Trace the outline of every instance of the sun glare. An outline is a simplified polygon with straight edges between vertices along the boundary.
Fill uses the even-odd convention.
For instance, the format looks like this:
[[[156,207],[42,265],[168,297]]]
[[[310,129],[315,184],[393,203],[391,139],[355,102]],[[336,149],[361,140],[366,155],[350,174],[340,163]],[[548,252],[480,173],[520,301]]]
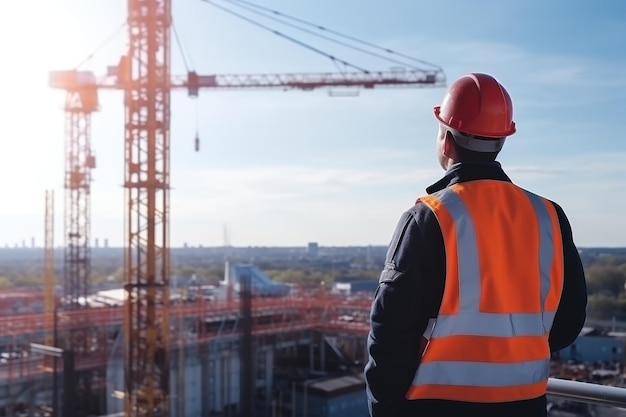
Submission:
[[[69,30],[73,17],[64,1],[33,0],[28,2],[16,1],[0,3],[0,43],[4,58],[0,70],[0,113],[2,117],[2,138],[0,142],[0,174],[4,201],[17,201],[13,196],[19,196],[20,205],[3,205],[0,211],[23,214],[24,208],[29,211],[40,212],[45,188],[59,188],[62,182],[63,152],[63,93],[48,88],[48,71],[72,62],[73,51]],[[32,200],[36,205],[27,204]]]

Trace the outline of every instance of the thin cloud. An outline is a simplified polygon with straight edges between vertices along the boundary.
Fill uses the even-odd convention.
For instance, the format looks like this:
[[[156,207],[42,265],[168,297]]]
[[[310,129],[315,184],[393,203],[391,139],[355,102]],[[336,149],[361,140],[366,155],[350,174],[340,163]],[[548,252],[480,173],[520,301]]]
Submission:
[[[626,173],[626,164],[623,163],[626,159],[626,152],[597,152],[593,153],[582,154],[560,159],[558,163],[569,167],[573,170],[587,174],[613,176],[620,176],[619,178],[626,183],[626,175],[621,176]]]
[[[556,168],[549,168],[537,166],[527,165],[529,166],[516,166],[514,165],[506,167],[507,172],[521,173],[542,174],[563,174],[568,172],[567,170]]]
[[[214,212],[221,211],[226,215],[226,210],[253,202],[256,209],[294,210],[319,206],[316,212],[320,213],[331,208],[348,214],[351,204],[362,205],[364,200],[380,200],[380,195],[391,189],[393,194],[386,197],[392,200],[396,198],[405,201],[412,192],[420,194],[422,189],[441,175],[441,170],[431,169],[423,169],[391,172],[384,170],[362,170],[342,168],[321,169],[313,166],[260,166],[240,169],[206,170],[200,175],[198,183],[203,184],[202,190],[180,189],[173,194],[172,204],[189,215],[203,211],[210,207]],[[397,190],[404,190],[405,195]]]
[[[568,176],[569,181],[564,181],[564,186],[572,183],[579,184],[591,181],[598,181],[598,178],[609,179],[614,179],[626,186],[626,165],[622,163],[626,157],[626,152],[599,152],[581,155],[567,156],[556,158],[551,158],[545,161],[550,166],[530,165],[509,165],[505,166],[506,171],[515,174],[526,175],[527,177],[553,179],[557,176]]]
[[[583,78],[588,69],[580,65],[570,65],[566,62],[556,63],[556,66],[543,69],[532,74],[533,81],[540,84],[548,84],[552,85],[559,84],[572,84],[580,82]]]
[[[440,171],[432,169],[418,170],[397,173],[388,171],[358,170],[342,168],[329,168],[323,169],[313,166],[288,166],[262,166],[239,169],[206,170],[199,174],[194,174],[202,184],[212,183],[211,188],[218,191],[241,190],[247,192],[274,194],[282,194],[286,189],[291,193],[297,190],[303,194],[340,192],[352,187],[363,187],[379,185],[402,184],[423,177],[432,177],[434,173]]]
[[[603,60],[563,54],[547,53],[539,53],[518,45],[503,42],[481,41],[458,41],[450,42],[421,37],[394,40],[395,48],[409,51],[414,50],[413,55],[429,56],[431,61],[437,62],[445,69],[450,81],[460,75],[469,71],[479,71],[484,68],[506,80],[506,85],[521,84],[533,87],[553,85],[584,87],[602,87],[609,88],[626,86],[626,76],[623,63],[612,60]]]

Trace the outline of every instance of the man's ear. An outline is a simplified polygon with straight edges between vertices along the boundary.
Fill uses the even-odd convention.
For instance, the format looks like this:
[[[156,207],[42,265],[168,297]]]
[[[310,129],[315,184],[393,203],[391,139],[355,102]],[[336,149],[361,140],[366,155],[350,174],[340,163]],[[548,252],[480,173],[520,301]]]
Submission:
[[[445,137],[444,140],[443,153],[446,157],[451,158],[452,158],[453,145],[452,141],[454,141],[454,139],[449,131],[446,131]]]

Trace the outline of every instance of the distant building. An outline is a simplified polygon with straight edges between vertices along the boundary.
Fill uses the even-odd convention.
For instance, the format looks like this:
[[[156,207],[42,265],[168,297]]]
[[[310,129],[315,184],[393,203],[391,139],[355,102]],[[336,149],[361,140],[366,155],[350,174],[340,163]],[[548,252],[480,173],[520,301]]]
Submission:
[[[295,416],[322,417],[362,417],[368,415],[367,397],[365,391],[365,383],[363,374],[355,374],[304,382],[297,387],[294,400]]]
[[[317,242],[310,242],[308,243],[307,252],[308,256],[313,257],[317,257],[319,252],[319,247]]]
[[[580,334],[572,344],[566,348],[553,354],[553,358],[564,360],[573,360],[583,362],[597,362],[595,361],[624,363],[625,355],[625,338],[612,335],[602,335],[593,329],[588,327],[584,327]]]
[[[251,290],[253,294],[263,296],[286,296],[290,291],[290,286],[284,283],[273,281],[256,266],[249,264],[238,264],[232,265],[227,261],[225,264],[225,273],[224,280],[220,283],[223,285],[232,285],[236,293],[240,291],[242,277],[247,276],[250,280]]]

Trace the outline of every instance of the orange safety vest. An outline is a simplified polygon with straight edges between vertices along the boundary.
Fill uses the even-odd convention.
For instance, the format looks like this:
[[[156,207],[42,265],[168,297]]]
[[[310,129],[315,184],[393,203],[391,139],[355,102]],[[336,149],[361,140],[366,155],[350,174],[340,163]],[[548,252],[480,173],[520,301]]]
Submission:
[[[536,398],[545,394],[550,370],[549,334],[559,302],[563,285],[563,253],[560,226],[554,206],[547,200],[509,182],[493,180],[478,180],[453,185],[434,194],[418,199],[435,213],[443,235],[446,257],[446,280],[441,306],[433,327],[429,327],[430,337],[411,385],[406,394],[407,399],[438,399],[489,403],[515,401]]]

